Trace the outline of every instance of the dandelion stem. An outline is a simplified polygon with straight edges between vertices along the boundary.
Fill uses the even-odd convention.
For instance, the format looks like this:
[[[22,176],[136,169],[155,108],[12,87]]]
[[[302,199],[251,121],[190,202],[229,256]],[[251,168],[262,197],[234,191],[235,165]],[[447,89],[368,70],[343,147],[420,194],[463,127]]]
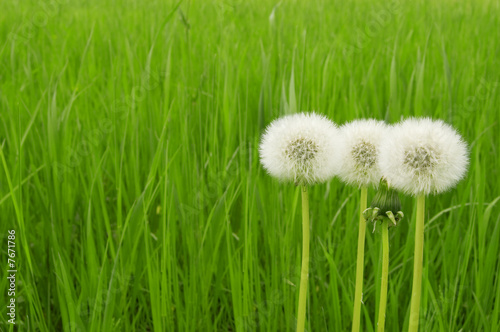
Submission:
[[[388,221],[384,220],[382,223],[382,246],[383,244],[382,253],[383,257],[382,262],[381,290],[379,304],[379,310],[377,326],[378,326],[377,331],[379,332],[383,332],[385,327],[386,308],[387,300],[388,279],[389,263],[389,246],[388,225]]]
[[[356,280],[355,293],[353,315],[353,319],[352,332],[359,332],[360,328],[360,316],[362,300],[363,288],[364,259],[365,234],[366,226],[366,221],[363,214],[367,207],[367,188],[362,186],[360,197],[359,225],[358,238],[357,261],[356,274]]]
[[[414,265],[413,280],[411,304],[409,327],[409,332],[417,332],[419,324],[419,314],[421,294],[421,284],[422,276],[423,258],[424,230],[425,196],[421,193],[417,199],[416,227],[415,238]]]
[[[307,300],[308,273],[309,265],[309,203],[308,190],[307,186],[303,185],[302,188],[302,214],[303,236],[302,262],[300,284],[298,309],[297,332],[303,332],[305,327],[306,304]]]

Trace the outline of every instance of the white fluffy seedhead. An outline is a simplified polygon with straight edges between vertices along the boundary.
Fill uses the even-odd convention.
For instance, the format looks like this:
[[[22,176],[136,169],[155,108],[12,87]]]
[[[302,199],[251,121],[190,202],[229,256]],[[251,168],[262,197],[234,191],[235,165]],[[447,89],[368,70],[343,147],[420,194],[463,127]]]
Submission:
[[[434,120],[427,118],[410,118],[394,126],[391,134],[383,142],[381,146],[379,165],[383,175],[393,187],[410,195],[431,194],[437,194],[445,191],[453,187],[464,177],[469,163],[467,146],[461,137],[452,127],[440,120]]]
[[[382,121],[371,119],[365,120],[356,120],[343,125],[340,129],[340,133],[342,142],[341,155],[342,165],[339,174],[340,178],[346,183],[361,186],[367,186],[372,185],[377,186],[382,176],[378,163],[380,146],[383,139],[388,134],[388,126]]]
[[[313,113],[301,113],[285,116],[274,121],[267,127],[260,144],[260,158],[265,169],[272,175],[283,181],[292,181],[296,183],[305,185],[327,181],[337,173],[340,165],[338,154],[338,130],[334,124],[324,116]]]

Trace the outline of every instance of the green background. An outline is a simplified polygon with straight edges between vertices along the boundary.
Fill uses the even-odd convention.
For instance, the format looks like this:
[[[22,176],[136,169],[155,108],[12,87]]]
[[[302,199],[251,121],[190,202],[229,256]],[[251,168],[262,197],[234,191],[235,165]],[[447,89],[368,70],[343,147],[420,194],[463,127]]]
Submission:
[[[0,18],[0,232],[1,236],[0,329],[7,332],[7,230],[16,229],[17,323],[20,331],[289,331],[295,328],[301,244],[300,189],[291,184],[281,184],[266,174],[259,162],[258,141],[266,125],[283,114],[315,110],[339,124],[366,116],[394,123],[407,116],[429,116],[452,124],[469,144],[471,164],[466,178],[453,191],[427,199],[421,331],[497,331],[500,327],[499,186],[500,2],[487,0],[387,1],[200,1],[79,1],[57,0],[25,1],[3,0]],[[306,326],[312,331],[350,331],[354,287],[359,190],[334,180],[311,188],[311,264]],[[401,196],[406,219],[390,231],[390,268],[386,331],[407,330],[412,281],[415,205],[413,198]],[[364,301],[361,330],[372,331],[376,325],[380,272],[380,233],[367,233]]]

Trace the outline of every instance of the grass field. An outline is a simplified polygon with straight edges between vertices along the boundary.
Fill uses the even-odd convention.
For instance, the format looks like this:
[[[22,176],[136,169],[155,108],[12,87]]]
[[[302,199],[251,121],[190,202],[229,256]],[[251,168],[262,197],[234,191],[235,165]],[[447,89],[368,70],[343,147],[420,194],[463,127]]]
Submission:
[[[300,188],[278,182],[266,174],[259,162],[258,143],[265,127],[278,116],[299,111],[317,111],[340,123],[369,116],[394,123],[407,116],[431,116],[452,124],[470,145],[471,164],[466,178],[453,191],[427,199],[423,286],[420,331],[500,331],[500,133],[500,2],[492,0],[385,1],[377,0],[333,1],[200,1],[52,0],[24,1],[3,0],[0,18],[0,229],[1,238],[0,331],[291,331],[295,330],[301,253]],[[355,277],[359,191],[336,180],[311,188],[311,262],[306,324],[309,331],[351,331]],[[406,219],[390,231],[391,256],[386,331],[405,331],[408,325],[412,278],[416,204],[411,197],[401,196]],[[367,233],[362,331],[375,330],[380,274],[380,233]],[[16,303],[16,329],[8,321],[8,230],[15,230]]]

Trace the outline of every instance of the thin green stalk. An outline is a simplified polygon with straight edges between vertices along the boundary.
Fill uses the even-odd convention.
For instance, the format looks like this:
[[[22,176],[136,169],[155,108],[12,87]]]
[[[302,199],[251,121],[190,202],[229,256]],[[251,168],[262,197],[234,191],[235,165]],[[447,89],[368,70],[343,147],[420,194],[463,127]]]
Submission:
[[[308,273],[309,265],[309,205],[308,188],[304,185],[302,188],[302,214],[303,236],[302,263],[299,296],[298,313],[297,328],[297,332],[303,332],[305,325],[306,306],[307,298]]]
[[[377,326],[378,326],[377,331],[379,332],[383,332],[385,328],[386,307],[387,301],[388,278],[389,266],[389,246],[388,225],[388,221],[384,220],[382,223],[382,238],[383,252],[381,284],[381,290],[379,304],[379,312]]]
[[[353,313],[353,319],[352,332],[359,332],[360,328],[360,316],[362,300],[363,285],[364,263],[364,251],[365,241],[366,221],[363,214],[367,207],[367,188],[362,186],[360,196],[359,226],[358,237],[357,262],[356,273],[356,280],[355,293]]]
[[[416,227],[415,238],[414,265],[412,294],[409,327],[409,332],[417,332],[419,324],[419,314],[421,294],[421,282],[422,278],[423,256],[424,234],[424,223],[425,201],[425,197],[422,193],[417,199]]]

